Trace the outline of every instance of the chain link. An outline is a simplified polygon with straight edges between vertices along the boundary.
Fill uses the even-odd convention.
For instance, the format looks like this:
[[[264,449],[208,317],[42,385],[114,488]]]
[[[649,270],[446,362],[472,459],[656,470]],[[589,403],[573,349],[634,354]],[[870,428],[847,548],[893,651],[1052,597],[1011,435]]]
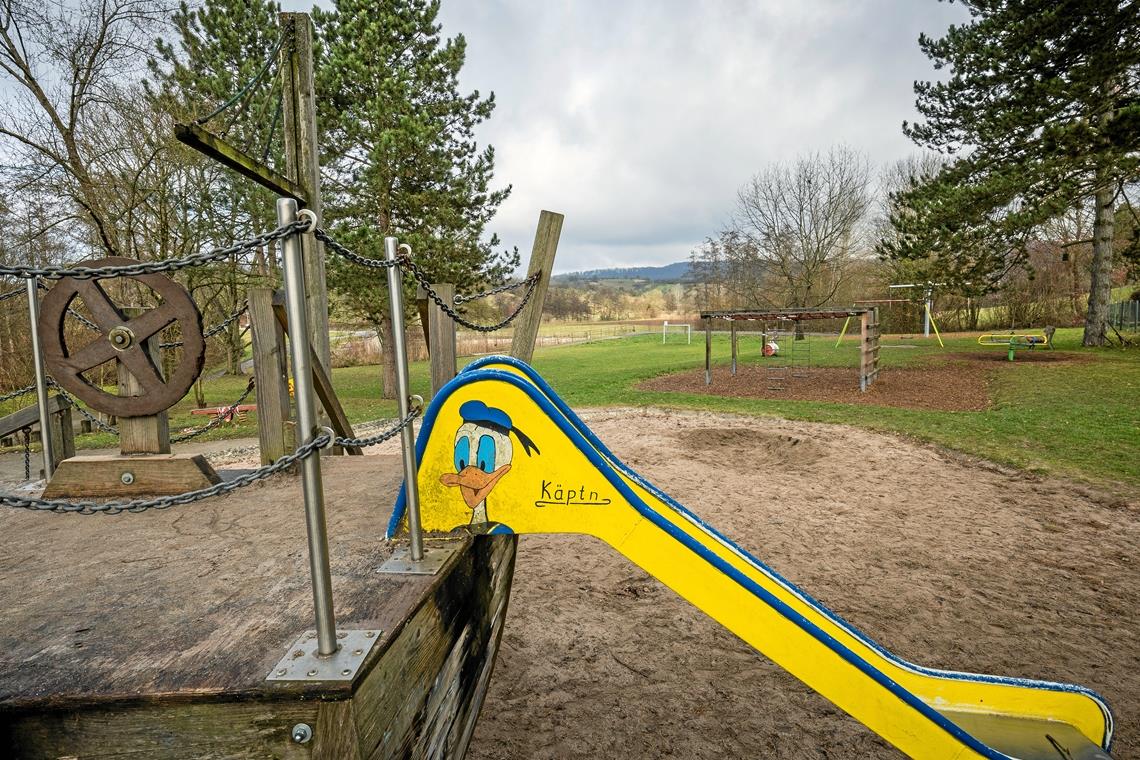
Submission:
[[[177,443],[189,440],[208,431],[229,420],[234,412],[248,397],[255,388],[255,378],[250,378],[246,388],[236,401],[221,411],[207,424],[194,430],[170,437],[170,443]]]
[[[21,288],[6,293],[0,294],[0,303],[17,297],[26,293],[26,290]]]
[[[541,276],[541,272],[536,272],[520,282],[512,283],[508,283],[483,292],[469,295],[457,295],[454,299],[454,305],[458,305],[516,289],[525,286],[530,286],[532,282],[537,283]]]
[[[536,276],[527,279],[528,287],[521,301],[512,313],[500,322],[490,325],[482,325],[469,321],[448,305],[441,296],[431,288],[429,279],[424,271],[408,257],[402,257],[399,261],[401,265],[406,267],[416,280],[425,290],[427,294],[446,315],[458,324],[478,332],[493,332],[509,325],[521,312],[528,302],[536,287],[538,280]]]
[[[95,427],[105,432],[118,436],[120,431],[115,427],[105,422],[82,406],[53,379],[49,377],[46,382],[57,391],[62,399]]]
[[[0,506],[31,510],[89,515],[98,513],[117,514],[124,512],[141,512],[153,509],[165,509],[188,504],[232,492],[277,473],[310,456],[329,443],[329,436],[322,433],[296,449],[292,454],[285,455],[273,463],[241,475],[230,481],[224,481],[205,488],[177,495],[146,499],[112,502],[48,500],[0,494]]]
[[[233,312],[225,319],[217,325],[204,331],[202,336],[208,339],[222,332],[229,327],[232,323],[243,315],[248,310],[248,302],[243,302],[238,309]],[[183,345],[183,341],[161,342],[158,348],[165,349],[178,347]]]
[[[370,268],[385,269],[399,265],[401,258],[392,261],[361,256],[332,238],[326,230],[318,227],[313,232],[314,236],[325,244],[331,251],[356,264]]]
[[[31,456],[31,432],[30,428],[23,428],[23,453],[24,475],[24,481],[31,481],[31,466],[30,462]]]
[[[68,277],[81,280],[120,277],[135,277],[146,274],[173,272],[192,266],[206,265],[237,254],[250,252],[267,245],[271,242],[309,229],[310,221],[304,217],[293,222],[226,247],[181,258],[150,262],[140,262],[136,264],[95,267],[76,266],[71,268],[58,266],[38,267],[19,266],[15,267],[0,266],[0,276],[11,276],[24,278],[39,277],[58,279]]]
[[[335,445],[347,448],[357,447],[363,448],[375,445],[393,438],[412,422],[422,411],[422,406],[416,406],[403,418],[392,427],[372,436],[361,438],[354,438],[336,437],[334,441]]]
[[[4,395],[0,396],[0,403],[22,396],[35,391],[37,386],[33,384],[13,391]]]

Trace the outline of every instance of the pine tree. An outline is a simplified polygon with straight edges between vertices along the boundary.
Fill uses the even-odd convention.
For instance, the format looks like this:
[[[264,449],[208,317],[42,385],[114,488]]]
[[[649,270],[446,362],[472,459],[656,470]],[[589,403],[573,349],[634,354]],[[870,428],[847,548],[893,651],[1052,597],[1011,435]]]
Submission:
[[[478,149],[473,129],[492,114],[495,97],[460,93],[457,77],[465,61],[466,44],[462,35],[442,40],[437,19],[439,3],[422,0],[338,0],[332,12],[313,12],[318,38],[317,84],[328,223],[338,238],[363,255],[383,259],[383,236],[394,235],[412,246],[415,259],[436,282],[453,282],[461,292],[502,281],[518,264],[518,252],[496,252],[497,237],[483,241],[484,229],[511,188],[491,189],[494,166],[493,148]],[[329,261],[329,283],[342,304],[377,327],[387,350],[387,297],[383,280],[334,258]],[[390,351],[385,350],[386,377],[391,375]]]
[[[280,121],[281,84],[277,75],[278,4],[272,0],[210,0],[192,7],[183,1],[171,17],[177,36],[176,42],[156,40],[156,54],[148,61],[151,74],[146,91],[157,109],[178,121],[189,122],[209,115],[216,107],[233,99],[233,104],[205,122],[204,126],[260,161],[281,167],[283,154]],[[276,225],[273,193],[187,148],[174,148],[169,155],[194,167],[189,185],[192,203],[183,211],[200,232],[202,246],[222,246]],[[196,298],[210,310],[209,320],[219,321],[240,307],[252,277],[261,273],[274,259],[273,251],[262,251],[259,262],[234,260],[222,265],[188,273]],[[228,370],[237,374],[243,349],[239,325],[235,322],[224,336],[228,341]]]
[[[1126,186],[1140,179],[1140,8],[1135,0],[959,0],[973,15],[969,24],[952,27],[942,39],[921,36],[918,44],[938,69],[949,68],[950,76],[945,82],[916,82],[917,106],[925,121],[903,125],[904,132],[919,145],[955,157],[937,176],[897,195],[892,216],[897,238],[880,243],[880,252],[895,259],[927,260],[945,281],[994,289],[1011,269],[1026,265],[1029,245],[1043,223],[1082,204],[1094,203],[1093,260],[1084,345],[1104,345],[1113,266],[1114,208]]]

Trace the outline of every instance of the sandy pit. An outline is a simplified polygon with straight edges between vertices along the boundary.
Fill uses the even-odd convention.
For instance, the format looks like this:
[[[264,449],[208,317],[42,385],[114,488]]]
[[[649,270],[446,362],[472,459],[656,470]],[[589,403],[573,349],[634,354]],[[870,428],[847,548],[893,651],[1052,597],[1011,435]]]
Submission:
[[[884,435],[838,426],[714,414],[607,409],[582,415],[621,459],[899,656],[927,666],[1082,683],[1104,695],[1114,709],[1117,725],[1114,758],[1140,757],[1140,505],[1055,480],[1042,480]],[[479,760],[524,758],[673,757],[872,758],[902,755],[600,542],[588,538],[523,536],[500,657],[468,758]]]

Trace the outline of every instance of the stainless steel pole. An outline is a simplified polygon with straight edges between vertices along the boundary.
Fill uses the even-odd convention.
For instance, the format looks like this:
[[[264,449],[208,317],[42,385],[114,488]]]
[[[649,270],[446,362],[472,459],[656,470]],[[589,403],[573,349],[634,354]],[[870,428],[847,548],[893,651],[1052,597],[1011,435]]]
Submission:
[[[319,433],[315,406],[301,236],[294,234],[282,239],[283,274],[289,329],[289,346],[292,365],[297,412],[297,439],[302,442],[310,441]],[[320,456],[315,454],[300,462],[306,516],[310,569],[312,581],[319,655],[332,655],[338,650],[332,591]],[[294,199],[280,198],[277,202],[278,224],[283,226],[297,220],[297,203]]]
[[[388,278],[392,327],[392,347],[397,379],[398,410],[402,420],[410,413],[411,400],[404,326],[404,313],[402,283],[402,275],[397,265],[388,268]],[[401,429],[401,439],[405,480],[405,495],[411,543],[411,558],[414,563],[423,560],[423,546],[415,451],[415,441],[413,428],[410,424]],[[385,237],[384,242],[386,259],[393,263],[398,257],[398,240],[394,237]]]
[[[33,277],[26,280],[28,307],[30,322],[33,360],[36,382],[37,402],[40,426],[44,474],[46,480],[50,480],[54,473],[54,449],[52,440],[47,378],[38,327],[39,314],[38,291],[38,278]]]

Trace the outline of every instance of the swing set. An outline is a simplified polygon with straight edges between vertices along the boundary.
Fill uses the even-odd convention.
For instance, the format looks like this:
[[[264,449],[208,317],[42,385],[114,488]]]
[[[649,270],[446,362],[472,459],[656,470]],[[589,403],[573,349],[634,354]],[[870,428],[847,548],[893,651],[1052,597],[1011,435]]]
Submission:
[[[941,348],[945,347],[936,324],[932,316],[930,308],[930,300],[928,299],[923,303],[924,317],[925,337],[929,337],[930,328],[932,328]],[[910,299],[871,299],[869,300],[859,300],[852,302],[857,306],[874,306],[899,303],[906,304],[913,304]],[[845,321],[835,345],[839,347],[849,327],[850,316]]]

